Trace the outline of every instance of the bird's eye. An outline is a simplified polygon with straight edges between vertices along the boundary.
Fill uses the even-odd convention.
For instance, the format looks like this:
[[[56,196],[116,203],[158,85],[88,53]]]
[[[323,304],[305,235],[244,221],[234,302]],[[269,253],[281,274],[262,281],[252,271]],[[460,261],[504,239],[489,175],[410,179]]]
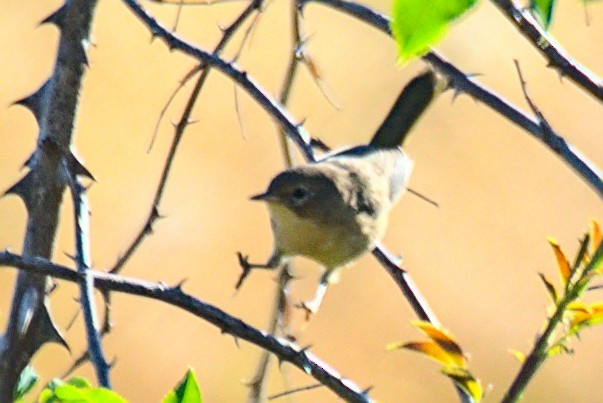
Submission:
[[[308,195],[308,191],[306,188],[302,187],[297,187],[299,188],[294,189],[291,195],[292,202],[295,204],[298,204],[302,202],[306,199]]]

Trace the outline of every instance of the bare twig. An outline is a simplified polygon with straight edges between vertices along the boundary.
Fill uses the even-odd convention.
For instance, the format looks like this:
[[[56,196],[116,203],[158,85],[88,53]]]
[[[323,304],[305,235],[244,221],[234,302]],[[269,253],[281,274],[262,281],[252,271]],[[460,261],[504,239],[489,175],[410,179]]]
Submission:
[[[159,216],[158,211],[159,204],[162,198],[174,157],[183,134],[190,121],[191,114],[200,92],[209,74],[211,64],[201,58],[201,63],[195,70],[202,72],[190,96],[184,111],[178,123],[175,128],[174,138],[169,151],[153,201],[151,210],[147,219],[138,234],[122,256],[110,271],[112,273],[118,273],[136,250],[145,237],[151,233],[153,224]],[[222,38],[214,50],[213,54],[207,54],[211,60],[217,59],[224,63],[218,56],[231,38],[244,22],[255,10],[259,9],[263,0],[253,0],[242,12],[229,27],[224,29]],[[192,70],[177,88],[181,88],[186,80],[190,77],[192,77]],[[161,26],[161,30],[168,36],[172,37],[174,36]],[[148,16],[143,9],[138,10]],[[136,2],[135,7],[140,7]]]
[[[290,281],[293,277],[291,273],[292,267],[287,263],[280,269],[278,277],[275,301],[270,321],[270,334],[275,336],[278,334],[283,335],[287,332],[288,324],[288,315],[285,314],[289,308],[288,293],[288,289]],[[300,18],[298,10],[294,3],[291,8],[292,16],[292,49],[289,64],[281,88],[279,96],[279,101],[283,106],[287,106],[290,96],[293,82],[297,72],[299,60],[296,49],[300,40]],[[248,396],[248,402],[261,402],[265,400],[265,383],[268,371],[268,366],[270,362],[270,354],[266,351],[262,353],[258,362],[255,373],[250,384],[250,390]],[[287,168],[293,166],[293,153],[289,146],[289,141],[283,128],[279,125],[279,137],[282,154]]]
[[[80,299],[88,342],[88,353],[92,360],[100,386],[111,389],[109,373],[110,367],[105,358],[103,351],[94,301],[94,280],[90,272],[89,218],[88,200],[85,194],[86,190],[70,167],[64,164],[67,177],[73,200],[76,245],[75,252],[75,260],[80,279],[79,283],[80,289]]]
[[[314,389],[325,386],[321,384],[312,384],[314,385],[310,385],[293,389],[273,395],[269,396],[267,400],[272,400],[276,399],[296,393],[303,391],[306,391]]]
[[[449,78],[450,84],[455,90],[464,92],[487,105],[540,140],[551,149],[563,160],[587,183],[595,190],[599,197],[603,199],[603,175],[599,169],[578,152],[561,137],[557,135],[551,136],[544,133],[538,121],[529,116],[482,85],[476,82],[451,64],[435,51],[431,51],[422,57],[442,74]],[[298,0],[302,7],[308,3],[313,2],[324,4],[353,16],[373,26],[383,32],[391,36],[391,31],[389,25],[390,20],[385,16],[369,8],[350,1],[334,0]]]
[[[599,100],[603,102],[603,85],[601,79],[578,63],[574,62],[570,56],[551,38],[537,22],[531,14],[521,6],[515,4],[514,0],[491,0],[508,18],[517,28],[548,61],[549,66],[557,69],[560,74],[567,77],[577,85],[590,94]]]
[[[225,312],[186,293],[178,286],[168,286],[162,283],[157,283],[106,273],[90,270],[95,286],[104,292],[119,292],[158,300],[177,307],[205,320],[219,328],[223,332],[252,343],[275,354],[282,361],[287,361],[299,368],[348,402],[356,402],[367,403],[372,400],[361,389],[348,379],[342,378],[339,374],[310,352],[285,339],[277,339],[249,325],[243,321],[229,315]],[[55,264],[46,259],[35,257],[24,257],[6,251],[0,253],[0,265],[16,267],[21,270],[74,282],[80,282],[79,273],[67,267]]]
[[[310,145],[310,137],[303,127],[295,123],[287,111],[267,92],[263,89],[243,71],[234,64],[227,62],[219,57],[189,43],[173,35],[160,24],[135,0],[122,0],[133,12],[151,31],[154,35],[163,39],[170,49],[176,49],[197,59],[219,70],[237,83],[248,92],[250,96],[284,127],[289,136],[293,139],[300,148],[303,154],[310,160],[315,160]]]
[[[175,132],[157,188],[148,217],[139,232],[124,253],[109,272],[113,274],[118,274],[146,237],[152,233],[152,227],[154,223],[160,216],[158,210],[177,150],[185,130],[190,123],[190,117],[201,90],[208,77],[210,70],[207,63],[202,62],[199,66],[189,72],[172,95],[168,102],[168,106],[179,89],[183,87],[187,80],[193,77],[196,72],[202,72],[192,91],[179,122],[175,127]],[[233,22],[230,26],[224,29],[222,38],[214,50],[214,54],[219,54],[248,17],[261,6],[262,0],[253,0]],[[105,313],[101,334],[103,338],[111,329],[111,297],[109,293],[103,293],[105,304]],[[84,351],[65,372],[64,377],[71,373],[90,358],[88,351]],[[167,106],[160,113],[165,113]]]

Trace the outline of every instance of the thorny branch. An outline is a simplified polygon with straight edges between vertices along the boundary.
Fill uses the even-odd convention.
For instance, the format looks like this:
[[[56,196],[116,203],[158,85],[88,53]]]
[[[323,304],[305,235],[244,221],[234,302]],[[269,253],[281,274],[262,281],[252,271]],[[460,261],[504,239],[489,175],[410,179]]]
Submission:
[[[533,16],[530,12],[515,4],[514,0],[491,0],[508,18],[517,28],[531,43],[534,49],[538,50],[548,61],[550,67],[556,68],[561,75],[568,78],[603,103],[603,85],[601,80],[594,74],[572,60],[569,56],[543,29],[535,20]]]
[[[191,121],[191,114],[197,100],[211,70],[206,62],[202,62],[189,73],[178,89],[182,88],[184,81],[192,78],[197,72],[201,73],[192,91],[181,117],[175,126],[173,139],[162,171],[149,214],[141,229],[125,252],[108,272],[118,274],[146,237],[152,233],[153,224],[160,217],[159,207],[177,150],[184,133]],[[237,31],[254,12],[260,10],[263,0],[253,0],[229,26],[223,29],[222,37],[213,51],[213,55],[219,55]],[[111,314],[111,293],[104,292],[105,309],[104,322],[102,328],[101,337],[109,333],[112,327]],[[81,365],[86,362],[89,357],[89,352],[85,350],[73,363],[70,368],[66,370],[65,375],[69,374]],[[173,97],[167,102],[169,103]]]
[[[484,103],[531,134],[550,148],[563,160],[586,182],[594,189],[601,199],[603,199],[603,174],[598,168],[579,153],[560,136],[553,132],[545,133],[537,120],[529,116],[482,85],[474,81],[446,60],[443,56],[433,50],[422,57],[424,60],[431,64],[436,70],[448,78],[452,87],[459,92],[463,92]],[[334,0],[298,0],[302,8],[312,2],[320,3],[344,12],[361,20],[391,36],[391,31],[389,25],[389,18],[369,8],[350,1]]]
[[[330,389],[344,400],[351,402],[370,403],[370,397],[351,381],[342,377],[333,369],[329,367],[312,353],[285,339],[277,339],[262,331],[258,330],[239,319],[233,317],[216,307],[206,303],[182,291],[180,285],[174,286],[168,286],[162,283],[155,283],[108,273],[89,270],[95,287],[104,292],[108,291],[125,293],[153,299],[175,306],[207,321],[219,328],[222,332],[250,342],[278,356],[281,361],[289,362],[302,370]],[[0,265],[17,267],[21,270],[78,283],[81,278],[77,272],[67,267],[55,264],[46,259],[35,257],[25,257],[5,251],[0,253]]]
[[[102,387],[111,388],[109,373],[110,367],[105,358],[103,351],[94,301],[94,280],[90,272],[89,217],[88,201],[85,194],[86,190],[72,170],[64,164],[64,173],[67,178],[73,200],[76,248],[75,261],[80,279],[79,283],[80,289],[80,303],[82,308],[88,342],[88,354],[96,371],[99,383]]]
[[[280,123],[287,134],[300,148],[306,158],[311,161],[316,161],[308,134],[301,125],[295,124],[286,110],[275,100],[235,65],[227,62],[180,39],[167,30],[145,11],[136,0],[123,0],[151,31],[154,35],[162,38],[171,49],[177,49],[218,69],[227,75],[246,90],[266,111]],[[396,264],[394,260],[390,259],[391,254],[378,246],[373,252],[378,259],[390,272],[395,268],[401,272],[394,275],[395,279],[405,281],[409,280],[408,274]],[[414,295],[409,300],[418,317],[424,320],[436,320],[425,299],[420,295]],[[405,294],[409,292],[419,292],[414,284],[398,284]]]

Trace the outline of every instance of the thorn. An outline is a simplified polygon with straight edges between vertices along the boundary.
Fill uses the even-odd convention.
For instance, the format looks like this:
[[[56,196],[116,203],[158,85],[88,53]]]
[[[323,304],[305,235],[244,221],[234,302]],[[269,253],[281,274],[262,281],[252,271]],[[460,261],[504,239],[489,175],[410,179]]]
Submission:
[[[22,165],[21,169],[28,168],[30,168],[32,165],[34,161],[36,155],[35,152],[33,152]]]
[[[330,150],[332,149],[321,140],[322,139],[316,138],[311,138],[310,141],[310,145],[312,148],[316,148],[321,151],[326,152],[332,151]]]
[[[368,387],[362,391],[361,392],[361,393],[363,396],[368,397],[369,392],[373,389],[373,386],[370,386]]]
[[[57,282],[53,279],[51,277],[51,282],[50,286],[46,292],[46,295],[50,295],[59,287]]]
[[[311,344],[301,348],[297,353],[299,355],[305,356],[307,351],[309,351],[310,348],[314,346],[312,345]]]
[[[67,162],[70,172],[75,175],[84,177],[96,182],[96,180],[90,172],[78,159],[72,152],[69,152],[67,156]]]
[[[49,88],[50,78],[44,84],[33,93],[28,96],[13,102],[12,106],[13,105],[20,105],[28,109],[34,116],[39,123],[42,113],[43,103],[43,99],[46,92],[47,88]]]
[[[182,290],[182,286],[188,281],[188,278],[184,278],[181,280],[174,286],[172,288],[177,291],[181,291]]]
[[[462,90],[456,87],[452,87],[453,93],[451,103],[454,103],[458,97],[464,93]]]
[[[64,255],[74,262],[78,262],[77,261],[76,257],[66,252],[63,252]]]
[[[65,15],[67,10],[67,4],[63,4],[60,8],[55,11],[38,23],[38,27],[47,24],[52,24],[61,30],[63,28]]]
[[[3,197],[7,195],[12,194],[19,196],[23,201],[27,209],[29,209],[29,203],[31,187],[32,176],[32,172],[30,171],[22,178],[16,183],[3,193],[2,196]]]
[[[235,343],[237,347],[238,348],[240,349],[239,339],[238,337],[233,335],[233,338]]]
[[[45,304],[40,307],[39,314],[42,315],[41,319],[41,323],[42,327],[39,334],[42,339],[40,345],[41,345],[45,342],[54,342],[59,344],[63,346],[71,353],[71,349],[62,335],[56,326],[53,322],[49,312],[49,308]]]
[[[108,364],[108,367],[109,369],[113,369],[116,365],[118,361],[118,359],[116,355]]]
[[[299,129],[301,127],[304,125],[307,119],[306,117],[305,117],[301,119],[299,123],[295,124],[295,127]]]
[[[81,42],[76,49],[76,51],[75,58],[78,62],[87,67],[89,67],[89,63],[88,58],[84,46]]]
[[[144,229],[145,234],[152,235],[153,233],[153,223],[151,222],[147,222]]]

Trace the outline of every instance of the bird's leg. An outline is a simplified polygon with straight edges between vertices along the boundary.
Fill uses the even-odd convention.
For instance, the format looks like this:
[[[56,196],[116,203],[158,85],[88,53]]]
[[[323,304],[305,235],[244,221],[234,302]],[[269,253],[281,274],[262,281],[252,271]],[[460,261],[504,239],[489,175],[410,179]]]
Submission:
[[[326,271],[321,277],[320,281],[315,294],[314,298],[309,302],[303,302],[298,306],[305,310],[306,314],[306,320],[309,320],[312,314],[315,314],[318,310],[323,300],[326,293],[329,282],[330,271]]]
[[[273,270],[277,268],[280,263],[281,259],[280,254],[274,253],[270,258],[267,263],[263,264],[250,263],[248,260],[249,256],[243,255],[239,252],[237,252],[238,260],[241,267],[243,271],[235,287],[238,291],[246,277],[250,274],[251,270],[256,268]]]

